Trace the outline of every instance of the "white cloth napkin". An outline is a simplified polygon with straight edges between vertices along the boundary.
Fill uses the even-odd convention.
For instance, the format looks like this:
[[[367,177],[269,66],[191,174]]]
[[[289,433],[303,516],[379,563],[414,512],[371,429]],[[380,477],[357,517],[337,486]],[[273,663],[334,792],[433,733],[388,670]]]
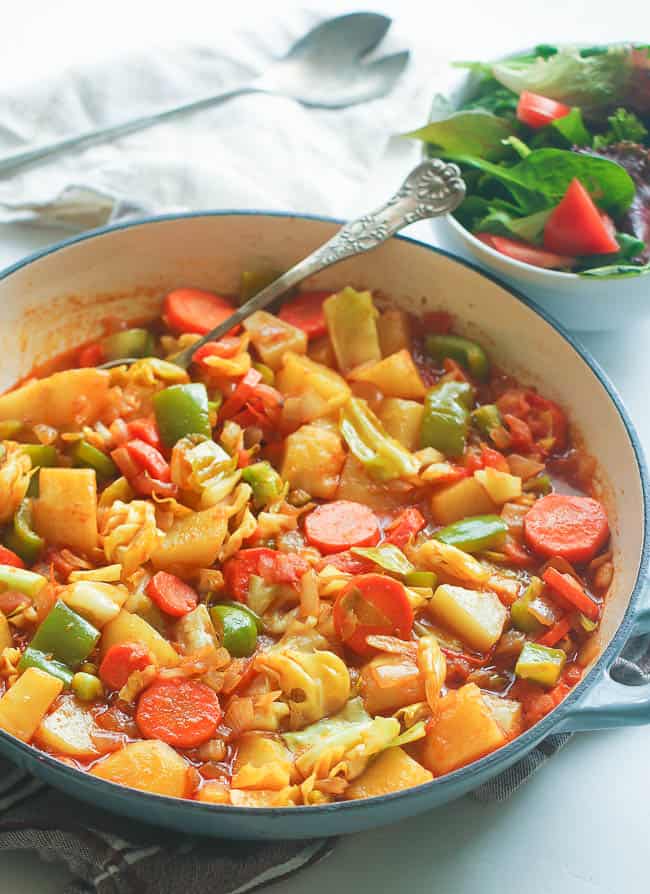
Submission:
[[[0,222],[26,221],[43,226],[63,226],[75,230],[94,227],[127,216],[183,210],[215,208],[282,209],[345,217],[361,211],[394,188],[418,156],[418,144],[390,136],[423,123],[438,75],[446,66],[424,49],[413,52],[410,66],[388,97],[340,111],[308,109],[291,100],[271,95],[249,95],[106,144],[62,155],[19,173],[0,178]],[[296,13],[289,22],[270,19],[246,31],[211,33],[209,46],[153,47],[96,66],[63,70],[0,99],[0,157],[48,141],[208,95],[240,83],[263,71],[273,58],[283,55],[295,39],[319,21],[320,16],[312,10]],[[377,54],[406,49],[411,44],[394,24]],[[390,140],[393,176],[382,185],[376,181]]]

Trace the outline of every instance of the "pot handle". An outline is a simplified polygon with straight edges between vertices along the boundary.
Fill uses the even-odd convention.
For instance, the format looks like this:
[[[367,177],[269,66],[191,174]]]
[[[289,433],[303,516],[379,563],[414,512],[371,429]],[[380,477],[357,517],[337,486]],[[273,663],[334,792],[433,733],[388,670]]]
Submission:
[[[650,724],[650,683],[638,685],[619,682],[610,675],[613,665],[603,671],[599,679],[585,696],[573,706],[554,732],[573,732],[612,728],[624,726]],[[632,630],[626,646],[631,645],[631,641],[638,638],[639,654],[650,649],[650,582],[648,582],[642,595],[633,622]]]

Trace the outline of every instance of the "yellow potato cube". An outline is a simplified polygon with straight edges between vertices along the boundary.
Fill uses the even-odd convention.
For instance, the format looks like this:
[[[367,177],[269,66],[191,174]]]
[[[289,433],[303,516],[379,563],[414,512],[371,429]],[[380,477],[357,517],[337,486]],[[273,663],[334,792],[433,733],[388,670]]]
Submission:
[[[59,596],[67,605],[99,629],[112,620],[118,615],[129,594],[125,587],[118,587],[111,584],[101,582],[80,580],[69,584],[61,590]]]
[[[96,472],[89,469],[59,468],[41,468],[39,475],[39,497],[33,501],[33,523],[38,534],[48,542],[67,547],[77,552],[88,553],[98,545]]]
[[[139,615],[134,614],[122,609],[119,614],[103,628],[100,643],[102,657],[112,645],[123,642],[138,642],[147,647],[159,665],[163,667],[175,666],[180,660],[178,653],[166,639]]]
[[[377,329],[382,356],[386,357],[403,349],[410,349],[411,341],[411,327],[408,314],[403,311],[394,309],[389,309],[382,312],[377,321]]]
[[[405,656],[393,655],[379,655],[363,666],[360,676],[359,689],[366,709],[371,715],[382,714],[392,714],[400,708],[425,700],[425,692],[424,681],[415,662]]]
[[[436,590],[427,607],[435,620],[448,627],[455,633],[471,648],[485,652],[493,646],[501,635],[508,613],[496,595],[492,592],[472,590],[443,583]]]
[[[297,422],[309,422],[316,418],[329,415],[336,411],[346,403],[351,393],[350,388],[343,378],[335,371],[305,356],[300,356],[294,353],[286,353],[282,367],[276,375],[275,385],[285,397],[287,411],[293,409]],[[295,398],[304,398],[298,405],[299,414],[293,404],[298,404]]]
[[[330,499],[335,496],[339,483],[339,477],[346,456],[340,436],[335,432],[316,425],[304,425],[286,438],[284,459],[280,475],[293,489],[302,489],[315,498]]]
[[[340,500],[348,500],[363,503],[378,512],[390,512],[403,507],[403,496],[398,493],[393,493],[381,482],[377,482],[367,474],[362,464],[353,455],[349,454],[344,463],[336,498]]]
[[[63,754],[73,757],[87,758],[100,754],[92,739],[91,733],[98,728],[89,709],[81,704],[73,695],[67,695],[62,697],[59,705],[50,713],[45,716],[37,730],[34,737],[37,744],[55,753]]]
[[[297,354],[305,354],[307,349],[307,335],[303,331],[272,314],[265,311],[257,311],[242,323],[251,338],[251,342],[256,349],[262,361],[272,369],[277,370],[282,366],[283,358],[288,351]]]
[[[164,742],[156,740],[130,742],[120,750],[111,754],[93,767],[90,773],[95,776],[121,785],[147,792],[175,797],[183,797],[187,794],[189,764],[172,748]]]
[[[428,730],[421,752],[422,763],[436,776],[453,771],[491,752],[505,744],[507,737],[484,700],[481,690],[474,684],[467,684],[456,690],[451,690],[440,699],[434,722]]]
[[[176,520],[156,548],[150,559],[157,569],[172,569],[179,566],[210,567],[215,561],[228,531],[226,514],[219,504]]]
[[[482,696],[492,715],[504,732],[508,739],[514,738],[522,732],[523,726],[523,712],[521,703],[515,700],[501,697],[486,692],[482,692]]]
[[[352,799],[360,799],[378,796],[420,785],[430,781],[434,778],[432,773],[407,754],[401,747],[392,747],[382,752],[370,764],[359,777],[354,780],[345,791],[345,797]]]
[[[30,667],[20,676],[10,689],[6,691],[0,700],[0,728],[26,742],[30,741],[48,710],[63,688],[63,681],[39,669]]]
[[[16,420],[44,424],[59,428],[74,424],[78,428],[83,424],[90,424],[99,417],[109,401],[110,372],[93,368],[63,370],[46,378],[35,380],[0,397],[0,420]]]
[[[445,526],[464,518],[474,516],[494,513],[495,505],[482,485],[474,478],[464,478],[459,481],[436,490],[431,499],[431,506],[433,518],[437,524]]]
[[[424,408],[422,404],[414,401],[391,397],[387,397],[382,401],[378,410],[378,416],[388,434],[396,439],[412,453],[419,449],[420,433]]]
[[[415,365],[409,350],[403,349],[375,363],[367,363],[354,369],[349,373],[348,378],[352,381],[366,382],[376,386],[386,397],[393,397],[405,399],[416,399],[424,398],[426,391],[424,384]]]
[[[494,503],[500,505],[520,497],[522,493],[522,482],[520,477],[489,467],[484,469],[475,471],[474,478],[486,491],[490,500]]]

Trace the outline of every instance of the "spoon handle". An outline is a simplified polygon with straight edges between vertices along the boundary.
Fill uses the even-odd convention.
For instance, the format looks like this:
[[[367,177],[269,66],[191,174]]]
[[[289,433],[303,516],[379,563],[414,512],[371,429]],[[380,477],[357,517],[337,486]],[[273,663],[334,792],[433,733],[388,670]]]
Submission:
[[[174,357],[174,363],[185,368],[189,367],[193,355],[198,348],[207,342],[217,340],[227,334],[232,328],[255,312],[265,307],[305,279],[340,261],[366,252],[377,247],[403,228],[419,220],[440,216],[455,210],[464,198],[465,186],[457,166],[438,159],[428,159],[413,169],[397,192],[380,208],[345,224],[333,237],[241,306],[232,316],[192,345]]]
[[[24,151],[0,158],[0,176],[12,173],[30,165],[73,149],[78,149],[115,139],[164,122],[180,115],[201,111],[241,95],[258,92],[266,92],[260,78],[257,81],[207,97],[180,105],[168,108],[156,113],[135,118],[115,124],[90,130]]]

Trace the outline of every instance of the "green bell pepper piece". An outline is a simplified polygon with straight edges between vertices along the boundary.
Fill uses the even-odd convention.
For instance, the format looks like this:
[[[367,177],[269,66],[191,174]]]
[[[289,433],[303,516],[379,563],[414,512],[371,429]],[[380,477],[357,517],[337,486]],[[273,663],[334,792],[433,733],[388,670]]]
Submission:
[[[31,642],[32,647],[47,654],[51,654],[58,660],[73,669],[79,666],[94,649],[100,635],[100,631],[71,609],[63,601],[58,600],[45,619],[38,628]]]
[[[494,404],[485,404],[480,406],[471,413],[471,417],[473,422],[483,436],[490,437],[493,430],[503,424],[502,418],[498,407]]]
[[[254,505],[256,509],[263,508],[279,498],[283,492],[285,486],[281,477],[268,461],[262,461],[243,468],[241,476],[243,481],[249,484],[253,491]]]
[[[523,632],[535,635],[539,633],[545,628],[530,611],[529,606],[531,602],[541,594],[544,588],[544,583],[540,578],[532,577],[528,586],[522,596],[517,599],[510,607],[511,619],[514,626]]]
[[[211,438],[212,432],[209,420],[208,394],[205,385],[200,383],[174,385],[157,393],[153,400],[155,415],[162,441],[168,447],[172,447],[183,437],[194,434]]]
[[[436,532],[434,539],[456,547],[468,553],[474,553],[500,546],[504,541],[508,529],[506,524],[498,515],[483,515],[462,519]]]
[[[468,371],[473,377],[482,382],[487,380],[489,373],[489,362],[486,354],[482,347],[473,341],[457,335],[449,334],[431,334],[425,340],[425,348],[427,352],[434,360],[439,361],[449,358],[455,360]]]
[[[33,598],[38,595],[42,588],[47,584],[47,580],[44,576],[28,570],[0,564],[0,583],[4,588],[14,590]]]
[[[265,364],[260,362],[253,362],[253,366],[262,376],[263,383],[270,386],[273,386],[275,379],[275,375],[272,369]]]
[[[473,400],[473,389],[468,383],[449,381],[430,388],[425,397],[423,416],[420,435],[420,444],[422,448],[433,447],[443,452],[446,456],[455,457],[462,455],[465,449],[470,417],[470,410]]]
[[[258,631],[256,621],[252,615],[241,608],[230,605],[219,604],[212,607],[210,611],[211,617],[223,645],[233,657],[245,657],[251,655],[256,647]]]
[[[264,288],[269,285],[282,275],[281,272],[274,270],[268,270],[264,271],[242,271],[240,278],[240,285],[239,298],[240,304],[243,304]]]
[[[422,571],[413,571],[405,575],[404,580],[406,586],[417,588],[435,588],[437,583],[437,576],[434,572]]]
[[[522,486],[523,491],[529,493],[538,493],[544,495],[549,494],[552,490],[552,482],[550,476],[547,474],[540,474],[524,482]]]
[[[13,439],[23,428],[23,422],[18,420],[2,420],[0,423],[0,441]]]
[[[559,679],[567,657],[564,651],[548,647],[530,641],[525,643],[515,667],[515,673],[518,677],[550,688],[556,685]]]
[[[118,468],[110,457],[105,453],[83,439],[75,443],[70,453],[71,458],[73,459],[75,466],[89,468],[95,470],[99,480],[108,480],[118,475]]]
[[[32,529],[31,499],[25,498],[21,503],[13,518],[13,525],[5,536],[5,545],[16,553],[26,564],[34,564],[45,545],[44,540]]]
[[[350,451],[364,466],[370,476],[383,481],[416,475],[419,469],[418,461],[405,447],[387,433],[379,420],[363,399],[351,397],[342,409],[339,424],[341,433]]]
[[[70,687],[73,679],[73,673],[65,664],[34,648],[30,645],[25,650],[18,664],[18,669],[21,673],[30,667],[34,667],[47,673],[61,680],[66,687]]]
[[[122,358],[133,357],[138,358],[147,357],[153,354],[155,345],[153,335],[147,330],[143,328],[133,328],[112,334],[101,339],[100,343],[106,360],[118,360]]]
[[[31,444],[22,444],[21,450],[29,456],[32,464],[32,468],[45,467],[45,468],[58,466],[59,456],[57,449],[53,445]]]

